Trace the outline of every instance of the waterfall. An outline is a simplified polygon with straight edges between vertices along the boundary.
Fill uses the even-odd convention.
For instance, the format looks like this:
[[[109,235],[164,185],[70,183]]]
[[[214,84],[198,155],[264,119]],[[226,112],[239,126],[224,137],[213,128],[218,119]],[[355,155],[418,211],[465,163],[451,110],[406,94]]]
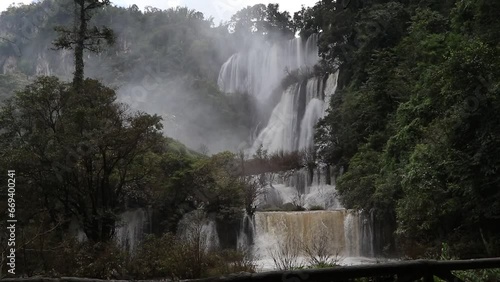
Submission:
[[[297,121],[296,110],[296,99],[301,88],[296,84],[291,86],[284,92],[280,101],[272,112],[271,117],[267,125],[258,136],[256,141],[254,143],[252,151],[255,152],[259,147],[261,145],[270,152],[274,152],[283,149],[287,151],[292,151],[294,147],[294,140],[292,136],[294,136]]]
[[[193,243],[199,246],[206,251],[217,249],[219,246],[219,239],[216,227],[216,223],[214,219],[210,218],[201,210],[195,210],[185,214],[179,223],[177,232],[177,236],[184,241],[189,243]]]
[[[319,62],[318,49],[317,45],[318,35],[313,33],[306,41],[299,37],[285,42],[267,43],[256,44],[247,50],[235,54],[226,61],[221,68],[218,79],[218,85],[221,91],[228,93],[240,92],[250,94],[263,104],[268,105],[270,96],[273,92],[280,89],[282,80],[286,77],[287,73],[299,69],[309,69]],[[278,102],[272,110],[266,126],[259,132],[250,149],[251,154],[261,147],[269,152],[306,150],[313,147],[315,125],[325,114],[330,96],[336,91],[338,72],[324,77],[313,77],[306,80],[296,82],[282,90],[282,94]]]
[[[326,251],[333,254],[337,253],[343,253],[345,248],[344,221],[345,211],[314,211],[312,212],[257,212],[255,215],[255,239],[254,252],[259,257],[265,257],[271,255],[268,253],[278,247],[296,248],[295,252],[299,255],[305,256],[305,248],[312,248],[314,244],[321,243]],[[279,242],[289,242],[293,245],[287,246],[280,246]]]
[[[126,211],[119,216],[120,220],[117,227],[115,231],[115,236],[119,244],[124,248],[130,251],[134,251],[142,239],[144,235],[147,231],[146,228],[150,222],[148,215],[148,212],[144,209],[136,209],[134,210]]]
[[[308,209],[312,207],[320,207],[323,209],[332,210],[343,209],[338,200],[337,192],[334,185],[326,184],[326,174],[330,167],[321,167],[314,170],[311,176],[310,171],[304,168],[298,170],[279,173],[269,173],[265,175],[264,182],[269,184],[262,188],[262,193],[258,199],[257,207],[261,209],[278,208],[288,203],[296,204]]]
[[[253,246],[254,245],[254,241],[255,229],[254,230],[255,222],[254,217],[249,215],[245,214],[241,223],[240,230],[237,240],[237,248],[244,251],[249,251],[252,245]]]
[[[251,251],[263,268],[273,269],[276,257],[285,257],[287,262],[296,260],[298,266],[310,262],[314,256],[326,258],[338,263],[363,263],[368,262],[360,257],[374,257],[373,229],[371,215],[366,213],[343,208],[338,199],[334,185],[325,184],[328,177],[329,167],[318,167],[312,173],[306,169],[276,173],[266,173],[262,182],[267,183],[257,202],[258,211],[252,216],[245,215],[241,223],[238,239],[238,248]],[[290,205],[294,206],[298,205],[307,209],[318,208],[323,210],[291,211],[277,211]],[[267,212],[262,210],[276,210]],[[345,260],[339,262],[336,259]]]
[[[325,84],[323,84],[323,80],[315,77],[311,78],[305,83],[295,83],[288,87],[283,93],[280,100],[272,111],[271,116],[266,126],[258,135],[254,141],[250,151],[254,152],[261,147],[269,152],[307,150],[313,148],[315,127],[320,118],[324,117],[328,108],[328,102],[330,97],[336,92],[338,72],[329,75]]]
[[[133,252],[137,247],[143,238],[145,234],[151,231],[147,229],[151,226],[150,212],[146,209],[139,208],[137,209],[129,210],[124,212],[119,215],[119,219],[116,224],[114,238],[119,245],[124,249]],[[71,220],[69,228],[70,233],[80,242],[84,242],[88,239],[77,219]]]
[[[319,61],[317,44],[318,36],[313,34],[304,43],[302,38],[298,38],[285,42],[277,42],[273,44],[267,42],[256,44],[248,51],[236,53],[227,60],[221,68],[218,79],[218,85],[221,90],[226,93],[233,93],[238,92],[251,94],[261,101],[265,101],[276,88],[280,85],[281,81],[286,75],[286,71],[307,67],[312,67]]]
[[[255,212],[255,227],[254,242],[252,250],[255,258],[260,261],[262,267],[273,268],[271,260],[275,263],[281,260],[286,261],[291,266],[298,266],[320,260],[328,262],[345,263],[363,263],[362,257],[367,257],[373,255],[363,248],[364,233],[364,227],[357,212],[348,210],[337,210],[331,211],[289,212]]]
[[[345,224],[344,229],[346,241],[346,256],[358,256],[360,253],[361,247],[360,249],[361,237],[360,226],[361,226],[360,222],[360,218],[357,214],[353,213],[349,213],[345,219]]]
[[[315,251],[318,255],[351,257],[373,256],[373,234],[372,221],[365,213],[344,209],[339,201],[329,166],[317,164],[315,168],[304,168],[276,173],[265,173],[262,177],[264,185],[256,203],[258,211],[253,216],[246,215],[241,221],[237,242],[238,248],[251,250],[255,257],[265,260],[273,260],[280,268],[276,259],[277,254],[286,257],[283,263],[310,257]],[[314,76],[304,71],[319,62],[317,42],[319,36],[315,34],[306,39],[296,38],[287,42],[258,44],[229,58],[221,68],[218,80],[220,90],[229,94],[239,92],[251,94],[263,107],[262,112],[269,117],[255,132],[249,133],[253,138],[252,143],[247,152],[251,155],[261,148],[271,154],[280,151],[290,152],[297,151],[311,152],[314,147],[314,139],[315,127],[319,120],[325,116],[332,96],[337,91],[338,72]],[[288,72],[298,70],[297,81],[287,82],[286,87],[282,82]],[[307,209],[308,211],[290,211],[297,209]]]

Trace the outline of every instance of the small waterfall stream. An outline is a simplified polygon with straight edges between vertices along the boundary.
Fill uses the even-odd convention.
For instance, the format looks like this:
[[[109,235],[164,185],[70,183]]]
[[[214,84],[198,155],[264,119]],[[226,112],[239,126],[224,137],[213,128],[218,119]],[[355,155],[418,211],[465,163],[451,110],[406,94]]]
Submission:
[[[208,218],[204,212],[200,210],[195,210],[186,214],[185,214],[179,224],[177,232],[177,236],[184,241],[193,243],[194,242],[201,247],[207,251],[213,250],[219,248],[219,237],[217,232],[216,223],[212,218]]]
[[[115,236],[118,242],[122,247],[131,251],[134,251],[142,239],[144,234],[148,232],[147,228],[151,221],[148,214],[149,214],[147,210],[143,209],[135,209],[124,212],[120,216],[120,220],[117,227],[115,231]]]

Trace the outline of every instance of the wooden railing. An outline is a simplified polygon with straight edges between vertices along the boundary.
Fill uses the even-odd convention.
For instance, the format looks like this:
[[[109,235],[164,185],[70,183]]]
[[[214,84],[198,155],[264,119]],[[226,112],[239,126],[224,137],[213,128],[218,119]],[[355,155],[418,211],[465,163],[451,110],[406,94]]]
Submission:
[[[463,281],[452,274],[452,271],[461,270],[483,269],[500,268],[500,258],[491,258],[487,259],[445,261],[423,260],[408,261],[340,267],[333,268],[269,272],[257,273],[245,273],[228,275],[228,276],[194,280],[189,280],[193,282],[306,282],[326,282],[355,281],[356,278],[371,278],[363,281],[395,281],[399,282],[422,281],[426,282],[435,281],[433,277],[438,277],[444,281],[453,282],[458,282]],[[70,277],[54,278],[33,277],[31,278],[7,278],[2,280],[8,282],[108,282],[126,282],[132,280],[106,280],[79,278]],[[147,281],[166,281],[157,279]]]
[[[395,281],[399,282],[422,281],[427,282],[434,281],[434,277],[438,277],[445,281],[452,282],[461,282],[462,280],[452,274],[452,271],[461,270],[500,268],[500,258],[490,258],[488,259],[446,261],[423,260],[404,261],[389,263],[373,264],[321,269],[300,270],[288,271],[279,271],[263,273],[232,275],[225,277],[212,278],[196,280],[198,282],[267,282],[275,281],[286,282],[304,282],[308,281],[315,282],[354,281],[354,279],[367,277],[373,279],[365,281]]]

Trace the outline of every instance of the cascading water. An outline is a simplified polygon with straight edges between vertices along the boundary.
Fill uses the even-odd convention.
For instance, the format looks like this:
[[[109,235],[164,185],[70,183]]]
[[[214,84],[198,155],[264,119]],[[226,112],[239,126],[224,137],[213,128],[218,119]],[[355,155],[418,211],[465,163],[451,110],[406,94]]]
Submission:
[[[246,52],[237,53],[230,57],[222,66],[219,74],[218,83],[220,90],[227,93],[241,92],[251,94],[260,102],[266,103],[273,92],[280,88],[282,80],[286,77],[287,73],[299,69],[309,69],[319,62],[318,49],[317,45],[318,35],[313,33],[305,42],[302,38],[297,38],[284,42],[260,44]],[[261,146],[269,152],[282,151],[292,151],[309,149],[313,146],[314,127],[318,120],[324,116],[328,105],[329,97],[334,94],[337,84],[338,72],[326,76],[326,83],[324,77],[313,77],[307,80],[293,83],[284,90],[279,101],[272,111],[266,126],[258,135],[250,151],[254,152]]]
[[[272,111],[271,116],[266,127],[260,133],[254,141],[250,151],[254,152],[261,147],[269,152],[284,151],[295,151],[308,150],[312,148],[314,139],[314,128],[319,119],[325,116],[326,111],[328,107],[328,98],[335,93],[337,82],[338,72],[328,76],[325,84],[323,79],[314,77],[309,79],[306,83],[295,83],[288,87],[283,93],[279,102]]]
[[[116,223],[115,233],[114,236],[116,241],[122,248],[132,252],[136,249],[146,233],[150,233],[150,229],[152,221],[150,217],[151,213],[147,209],[139,208],[137,209],[132,209],[124,212],[119,215],[119,219]],[[71,221],[69,229],[71,234],[73,234],[80,243],[88,239],[77,220],[75,219]]]
[[[306,168],[287,172],[267,174],[267,184],[262,188],[264,192],[258,200],[257,207],[261,210],[279,210],[287,205],[298,206],[308,209],[325,209],[320,211],[292,212],[268,212],[258,211],[252,216],[244,215],[238,239],[238,247],[248,249],[260,259],[268,260],[279,252],[285,256],[305,256],[305,250],[316,249],[321,242],[323,250],[331,255],[339,255],[347,257],[373,256],[373,234],[370,219],[362,213],[345,210],[338,201],[337,194],[327,166],[319,166],[314,170]],[[329,105],[330,97],[336,92],[338,76],[338,72],[326,76],[312,77],[298,81],[286,87],[273,106],[266,124],[258,133],[248,151],[251,155],[261,147],[269,153],[280,151],[309,151],[313,149],[315,126],[320,119],[324,117]],[[298,37],[287,42],[252,48],[248,51],[235,54],[222,66],[218,82],[220,89],[227,93],[240,92],[252,95],[260,102],[270,101],[271,94],[280,89],[282,80],[286,77],[286,70],[290,71],[313,67],[319,60],[317,44],[318,35],[313,35],[305,41]],[[282,252],[286,249],[286,255]]]
[[[134,210],[126,211],[120,215],[120,220],[117,227],[115,232],[115,236],[119,244],[124,248],[130,251],[134,251],[142,239],[147,230],[145,230],[148,225],[151,221],[148,216],[148,212],[144,209],[136,209]]]
[[[253,243],[250,247],[258,265],[263,269],[273,269],[277,261],[286,261],[289,267],[296,267],[316,261],[345,264],[358,264],[372,261],[364,258],[372,256],[373,249],[369,249],[372,242],[366,236],[365,232],[371,228],[365,220],[365,215],[351,210],[340,209],[338,210],[331,210],[300,212],[256,212],[254,218]]]
[[[321,211],[299,212],[257,212],[255,216],[256,235],[257,233],[255,251],[258,256],[267,256],[269,250],[279,245],[280,241],[291,241],[295,246],[287,246],[291,248],[298,248],[297,253],[303,253],[306,248],[312,248],[314,244],[321,242],[324,249],[330,253],[345,253],[347,247],[352,247],[345,244],[345,240],[344,223],[347,211],[343,210],[337,211]]]
[[[179,224],[177,232],[177,236],[184,241],[190,243],[194,243],[199,246],[206,251],[215,249],[219,247],[219,241],[216,226],[215,220],[208,218],[206,214],[200,210],[195,210],[184,215]]]
[[[317,43],[318,35],[313,35],[304,43],[301,38],[296,38],[292,40],[273,44],[265,43],[256,45],[248,51],[234,54],[221,68],[219,75],[218,82],[219,88],[226,93],[233,93],[238,92],[251,94],[259,100],[264,101],[269,97],[273,90],[277,88],[286,74],[286,70],[293,70],[305,67],[312,67],[319,61]]]
[[[308,209],[316,207],[329,210],[334,210],[343,209],[338,200],[337,194],[334,186],[327,184],[326,173],[327,167],[322,168],[318,168],[312,171],[312,175],[307,169],[303,169],[278,173],[269,173],[265,175],[263,181],[268,184],[261,188],[263,192],[257,200],[258,209],[274,209],[282,207],[284,204],[291,203]]]

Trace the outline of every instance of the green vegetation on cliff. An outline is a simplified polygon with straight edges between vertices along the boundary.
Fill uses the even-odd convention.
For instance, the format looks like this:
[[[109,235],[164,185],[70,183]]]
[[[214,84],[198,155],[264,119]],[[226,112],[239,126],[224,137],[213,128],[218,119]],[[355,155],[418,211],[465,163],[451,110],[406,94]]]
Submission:
[[[326,63],[332,62],[340,65],[340,88],[331,100],[329,113],[319,126],[316,142],[323,148],[319,154],[325,161],[344,171],[338,180],[337,187],[345,207],[376,211],[380,217],[397,223],[396,235],[400,245],[410,252],[417,245],[435,253],[443,242],[448,242],[452,251],[462,257],[499,256],[500,228],[500,164],[499,91],[500,49],[498,33],[500,22],[494,11],[500,10],[498,1],[481,1],[445,1],[433,3],[424,1],[351,1],[348,7],[340,9],[327,1],[305,11],[307,28],[323,29],[320,47]]]

